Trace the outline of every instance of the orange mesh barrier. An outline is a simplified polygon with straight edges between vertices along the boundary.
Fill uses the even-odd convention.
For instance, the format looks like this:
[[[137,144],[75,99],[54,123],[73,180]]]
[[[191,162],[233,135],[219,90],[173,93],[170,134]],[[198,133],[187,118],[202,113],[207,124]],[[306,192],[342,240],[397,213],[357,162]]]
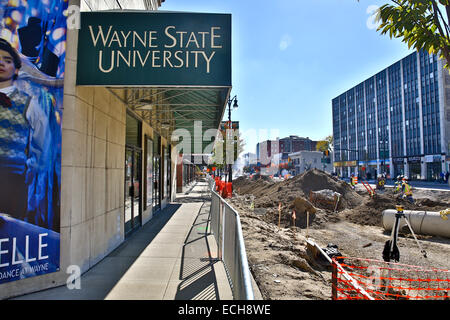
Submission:
[[[332,293],[332,300],[339,300],[450,300],[450,271],[440,269],[426,268],[376,260],[343,257],[333,258]]]

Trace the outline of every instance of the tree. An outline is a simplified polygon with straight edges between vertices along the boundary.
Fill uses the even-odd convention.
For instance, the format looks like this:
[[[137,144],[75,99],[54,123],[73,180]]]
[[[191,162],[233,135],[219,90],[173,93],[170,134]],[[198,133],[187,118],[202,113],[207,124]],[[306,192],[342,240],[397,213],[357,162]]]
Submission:
[[[386,4],[380,7],[377,15],[377,19],[380,24],[377,30],[384,34],[389,33],[390,38],[399,38],[411,48],[415,48],[418,51],[422,49],[426,51],[430,54],[434,54],[446,61],[445,67],[449,70],[450,56],[450,30],[449,26],[450,14],[450,0],[392,0],[392,4]]]
[[[325,140],[321,140],[317,142],[316,149],[317,151],[321,151],[323,152],[329,150],[327,151],[332,151],[333,140],[333,136],[331,135],[328,136],[323,139]]]
[[[328,135],[330,136],[325,137],[325,139],[328,143],[328,150],[332,151],[333,149],[333,135]]]
[[[226,165],[230,164],[235,163],[239,156],[244,150],[245,144],[243,140],[239,131],[235,131],[237,132],[233,132],[233,138],[228,140],[226,134],[217,140],[214,146],[211,158],[211,166],[215,166],[221,169],[225,169]],[[228,154],[229,151],[232,154]]]
[[[316,150],[318,151],[322,151],[323,152],[327,150],[328,150],[328,145],[327,141],[321,140],[322,141],[318,141],[316,146]]]

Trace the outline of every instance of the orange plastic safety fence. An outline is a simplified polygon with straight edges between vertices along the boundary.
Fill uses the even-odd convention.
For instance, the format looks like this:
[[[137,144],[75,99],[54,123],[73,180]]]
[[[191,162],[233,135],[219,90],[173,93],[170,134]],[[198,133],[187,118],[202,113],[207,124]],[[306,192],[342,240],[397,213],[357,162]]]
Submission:
[[[333,300],[366,300],[371,297],[375,300],[450,300],[450,271],[446,270],[413,266],[396,263],[390,263],[377,260],[343,257],[333,258],[333,275],[332,284]]]

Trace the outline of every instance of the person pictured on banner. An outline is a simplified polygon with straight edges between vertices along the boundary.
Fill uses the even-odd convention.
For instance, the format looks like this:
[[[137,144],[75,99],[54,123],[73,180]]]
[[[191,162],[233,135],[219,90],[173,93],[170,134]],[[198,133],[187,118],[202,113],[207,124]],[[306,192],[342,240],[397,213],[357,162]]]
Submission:
[[[51,97],[46,97],[44,92],[41,96],[32,96],[18,89],[14,84],[22,65],[20,55],[6,40],[0,38],[0,169],[0,213],[6,214],[14,218],[45,227],[50,228],[48,215],[43,217],[38,207],[42,195],[36,193],[42,193],[39,176],[46,171],[45,167],[51,166],[51,146],[52,136],[50,128],[51,114],[46,113],[41,105],[43,100],[51,99]]]
[[[60,213],[62,120],[63,110],[67,10],[69,1],[65,0],[0,0],[0,241],[0,284],[58,271],[60,266]]]

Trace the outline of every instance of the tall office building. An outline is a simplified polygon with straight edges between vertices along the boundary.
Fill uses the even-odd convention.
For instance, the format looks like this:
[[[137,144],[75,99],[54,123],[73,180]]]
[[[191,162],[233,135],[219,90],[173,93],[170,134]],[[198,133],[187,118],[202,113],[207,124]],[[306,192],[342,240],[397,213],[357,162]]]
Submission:
[[[432,180],[439,179],[440,173],[450,171],[449,143],[450,139],[450,75],[448,70],[444,69],[445,62],[423,51],[411,54],[338,96],[332,100],[334,149],[334,169],[340,176],[349,177],[352,173],[373,178],[384,172],[392,177],[403,174],[414,180]]]

